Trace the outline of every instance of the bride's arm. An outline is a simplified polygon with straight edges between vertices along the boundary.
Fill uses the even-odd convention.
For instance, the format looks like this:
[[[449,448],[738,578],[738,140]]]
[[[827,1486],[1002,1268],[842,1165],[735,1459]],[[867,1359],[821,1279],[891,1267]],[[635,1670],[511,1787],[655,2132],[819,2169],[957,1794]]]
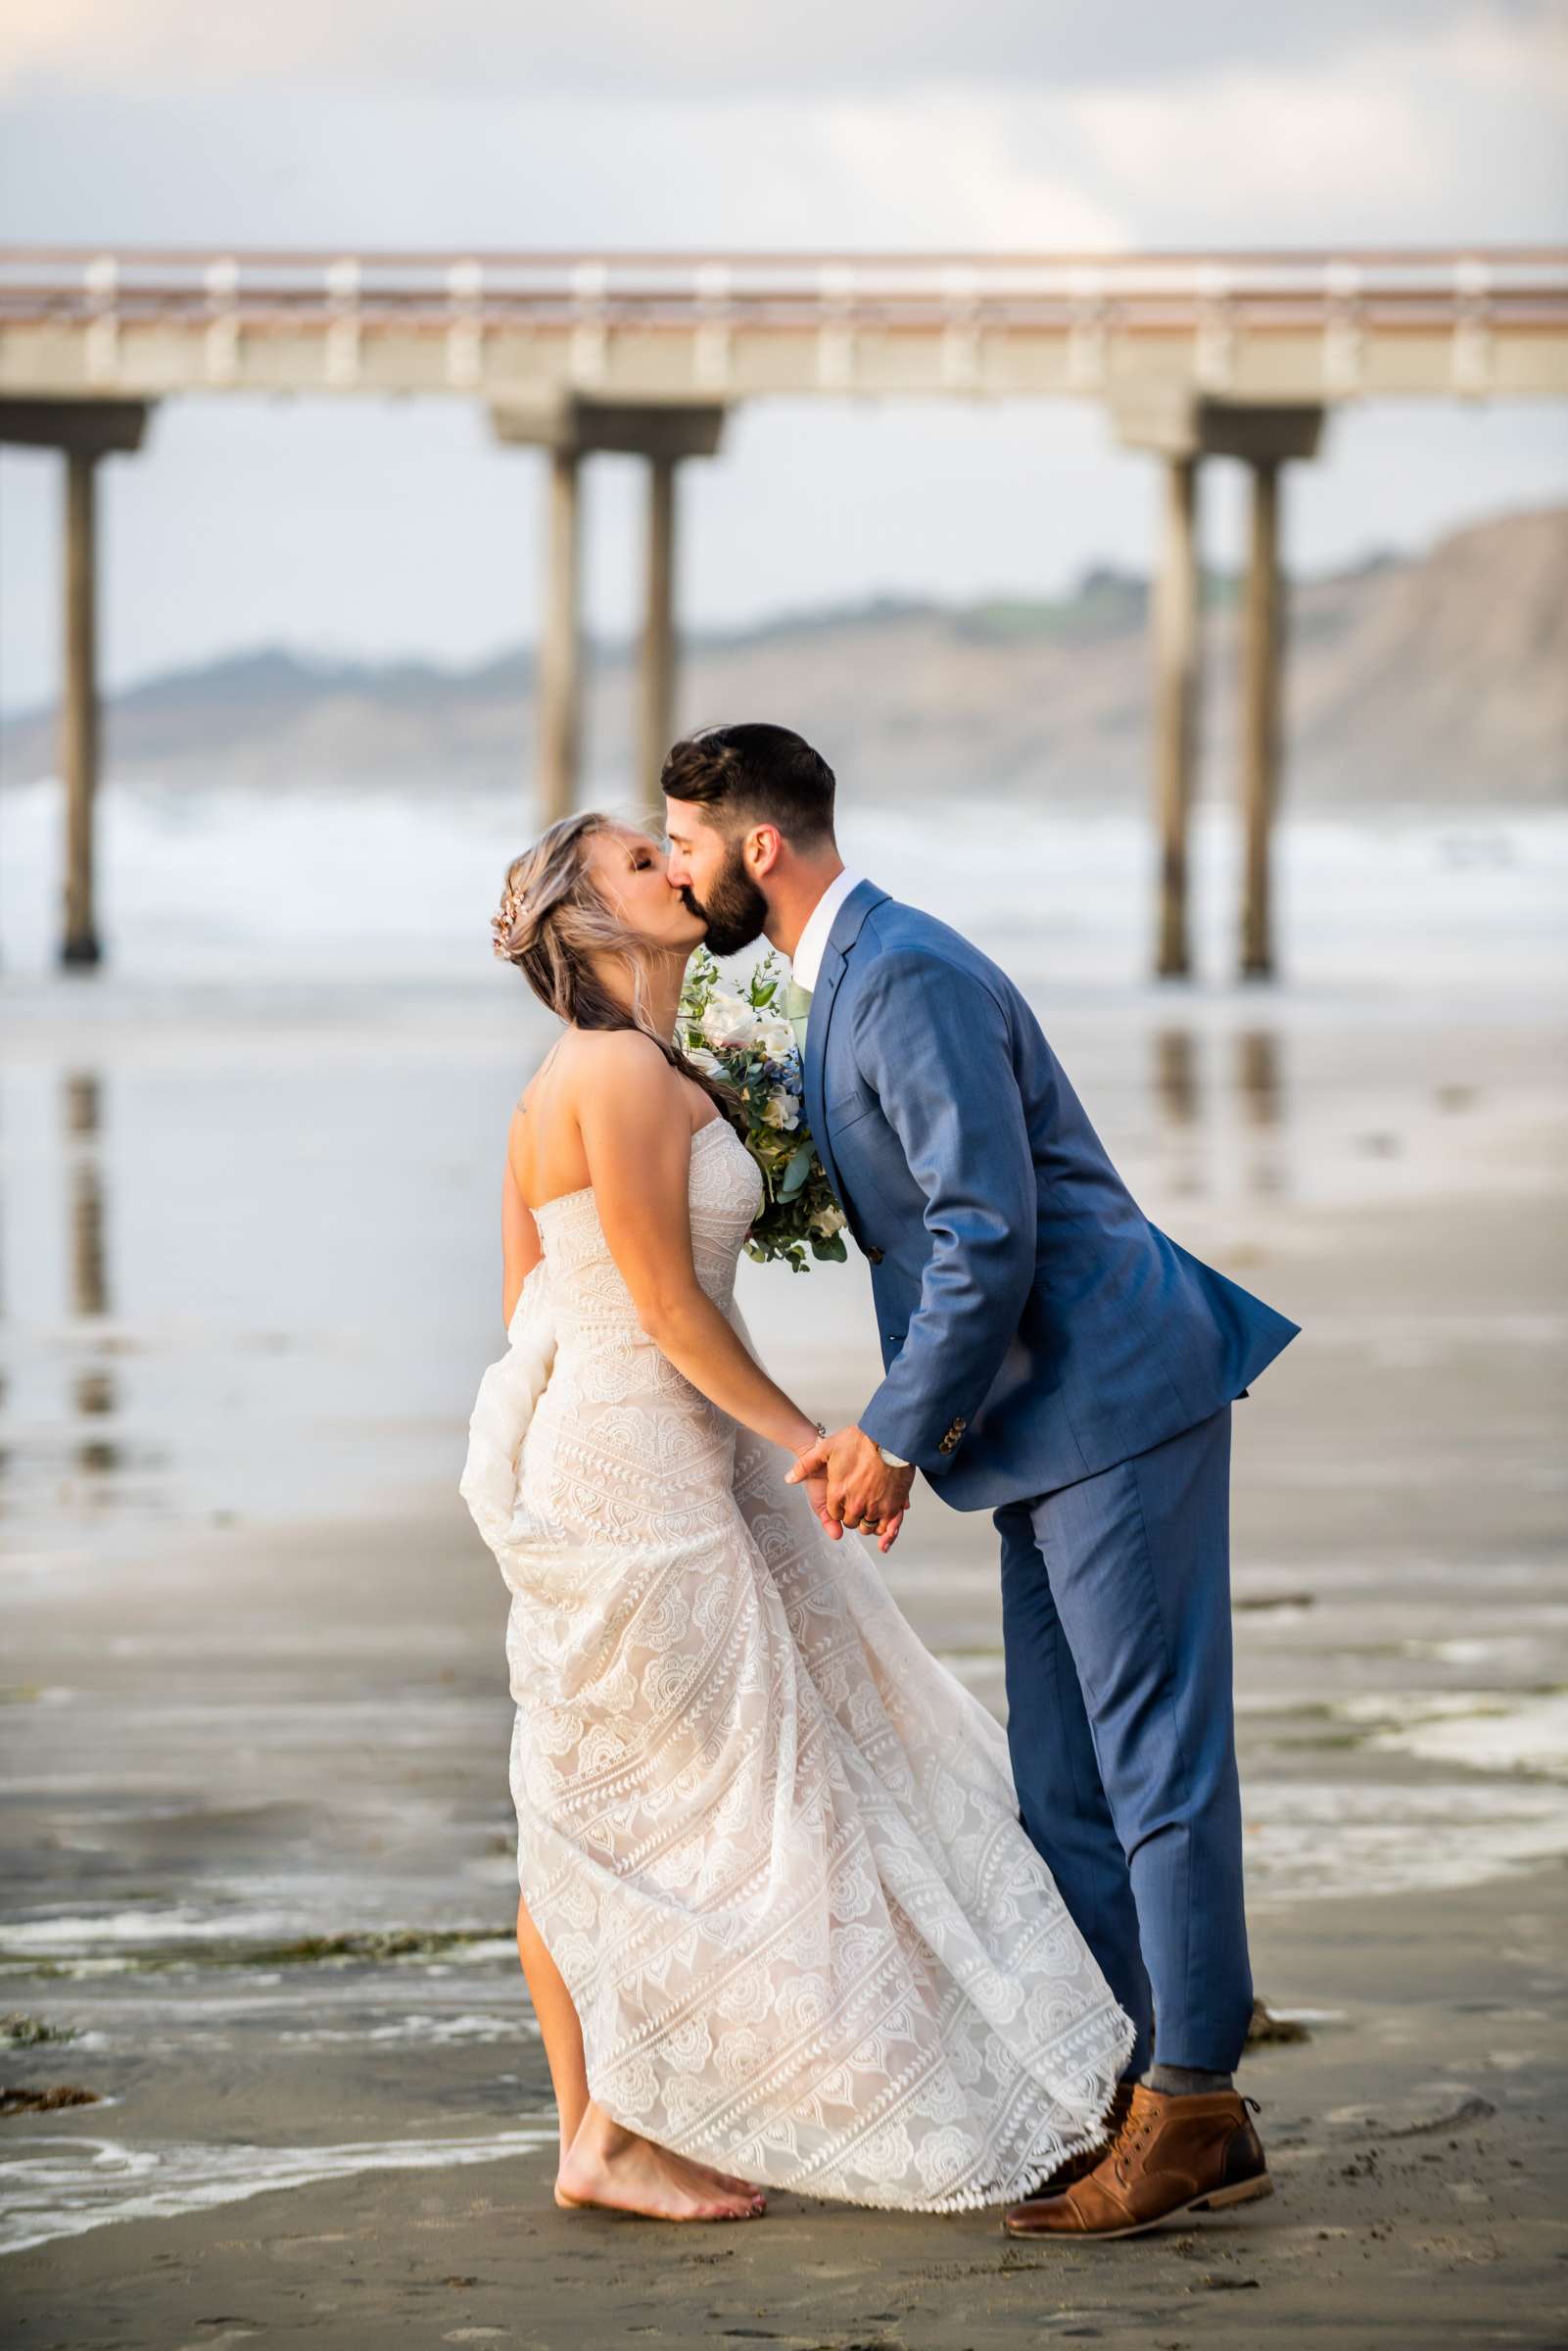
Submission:
[[[544,1254],[536,1223],[518,1187],[512,1167],[508,1140],[501,1205],[501,1229],[503,1260],[503,1325],[508,1328],[526,1278]]]
[[[635,1303],[641,1327],[670,1362],[714,1404],[756,1434],[797,1453],[817,1441],[817,1427],[758,1365],[697,1279],[692,1258],[689,1206],[690,1128],[684,1090],[653,1043],[632,1032],[599,1032],[579,1064],[582,1073],[575,1105],[605,1241]]]

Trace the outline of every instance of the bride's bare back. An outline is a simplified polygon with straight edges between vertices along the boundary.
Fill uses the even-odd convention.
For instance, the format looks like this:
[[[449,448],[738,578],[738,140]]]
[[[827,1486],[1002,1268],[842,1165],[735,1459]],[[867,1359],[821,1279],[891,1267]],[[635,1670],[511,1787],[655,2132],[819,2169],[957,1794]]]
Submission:
[[[605,1033],[569,1030],[551,1050],[515,1105],[508,1135],[507,1164],[522,1200],[531,1213],[550,1200],[593,1186],[579,1099],[583,1086],[605,1080],[604,1055],[595,1050]],[[691,1081],[671,1069],[667,1077],[672,1124],[679,1104],[692,1132],[715,1115],[712,1103]]]

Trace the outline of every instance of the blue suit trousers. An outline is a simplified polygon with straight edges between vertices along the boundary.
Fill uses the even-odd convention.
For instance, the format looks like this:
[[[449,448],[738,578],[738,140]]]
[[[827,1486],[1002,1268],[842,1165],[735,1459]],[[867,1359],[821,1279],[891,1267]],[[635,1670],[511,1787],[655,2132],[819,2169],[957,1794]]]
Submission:
[[[995,1511],[1000,1535],[1010,1747],[1022,1822],[1139,2036],[1128,2072],[1140,2074],[1156,2052],[1163,2063],[1229,2073],[1240,2056],[1253,2006],[1243,1897],[1241,1808],[1234,1740],[1228,1535],[1231,1405],[1193,1426],[1082,1481]]]

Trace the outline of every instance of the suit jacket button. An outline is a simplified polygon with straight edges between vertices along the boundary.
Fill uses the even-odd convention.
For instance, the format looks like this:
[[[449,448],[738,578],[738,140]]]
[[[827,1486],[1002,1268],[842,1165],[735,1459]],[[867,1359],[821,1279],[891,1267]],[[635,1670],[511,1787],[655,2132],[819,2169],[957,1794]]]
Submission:
[[[865,1254],[870,1262],[878,1265],[883,1261],[883,1252],[874,1245],[866,1244]]]

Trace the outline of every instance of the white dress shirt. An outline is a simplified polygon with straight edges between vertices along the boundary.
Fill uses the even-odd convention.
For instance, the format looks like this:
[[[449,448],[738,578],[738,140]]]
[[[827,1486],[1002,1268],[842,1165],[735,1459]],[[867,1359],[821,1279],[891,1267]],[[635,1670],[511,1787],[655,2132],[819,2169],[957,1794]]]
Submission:
[[[831,931],[840,906],[863,877],[846,868],[831,882],[809,916],[798,940],[792,962],[792,974],[797,984],[808,990],[815,990]]]

